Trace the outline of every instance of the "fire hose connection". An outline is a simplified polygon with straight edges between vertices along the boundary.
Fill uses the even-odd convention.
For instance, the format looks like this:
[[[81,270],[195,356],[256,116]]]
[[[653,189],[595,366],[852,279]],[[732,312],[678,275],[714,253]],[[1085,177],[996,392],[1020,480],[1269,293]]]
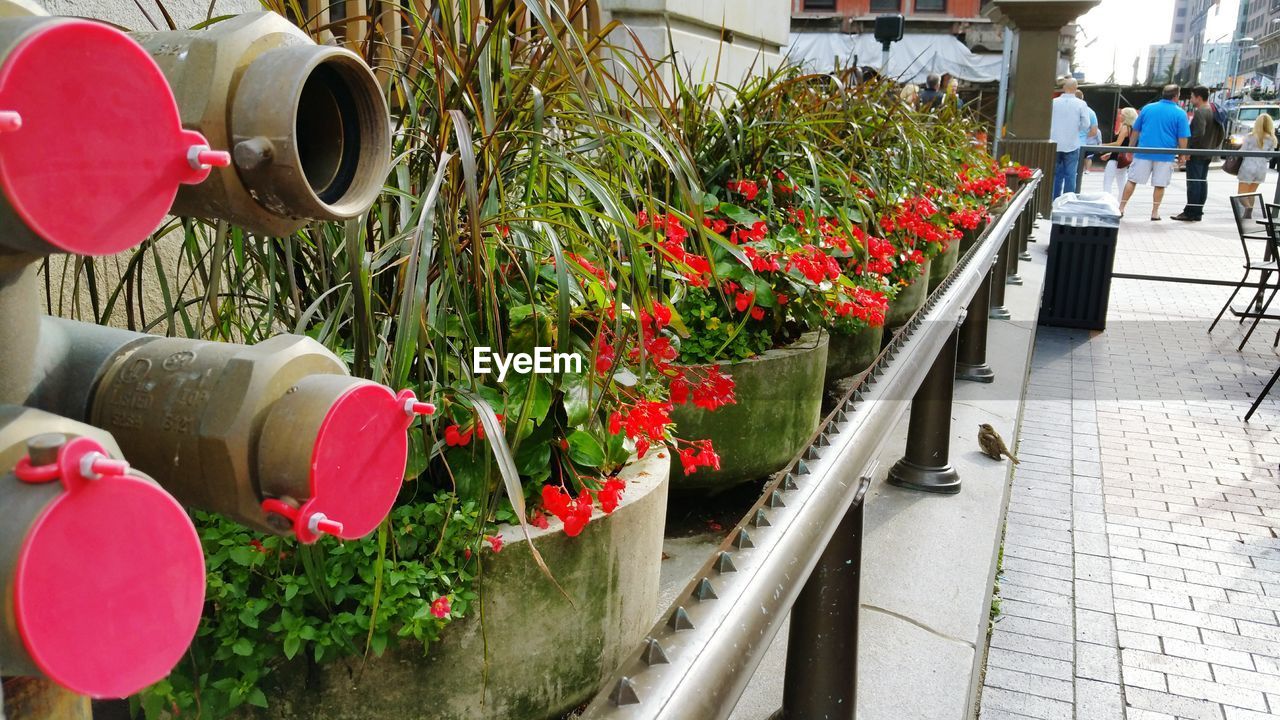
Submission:
[[[7,675],[41,675],[74,692],[98,698],[125,697],[165,677],[181,658],[196,630],[204,603],[205,568],[199,539],[184,509],[154,482],[130,469],[110,436],[95,428],[37,410],[0,405],[0,591],[7,600],[0,608],[0,671]]]

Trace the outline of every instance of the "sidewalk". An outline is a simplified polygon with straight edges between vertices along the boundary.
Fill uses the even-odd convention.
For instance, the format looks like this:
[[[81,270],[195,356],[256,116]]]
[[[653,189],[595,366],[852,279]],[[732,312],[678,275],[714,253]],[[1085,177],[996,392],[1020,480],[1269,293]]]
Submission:
[[[1240,418],[1280,361],[1271,345],[1278,323],[1263,323],[1242,354],[1235,351],[1243,330],[1228,317],[1211,336],[1204,332],[1231,288],[1119,280],[1113,281],[1107,330],[1102,334],[1041,328],[1036,342],[1006,528],[998,617],[993,624],[980,720],[1026,719],[1136,720],[1280,718],[1280,488],[1276,429],[1280,427],[1280,392],[1264,403],[1248,425]],[[1211,171],[1210,205],[1204,223],[1184,224],[1168,219],[1182,208],[1185,175],[1178,174],[1162,208],[1163,222],[1148,221],[1150,188],[1139,188],[1121,226],[1115,271],[1228,279],[1240,277],[1240,248],[1226,198],[1235,191],[1234,178]],[[1033,262],[1043,265],[1050,224],[1041,222]],[[1084,190],[1098,190],[1102,175],[1088,174]],[[1268,200],[1275,185],[1261,189]]]

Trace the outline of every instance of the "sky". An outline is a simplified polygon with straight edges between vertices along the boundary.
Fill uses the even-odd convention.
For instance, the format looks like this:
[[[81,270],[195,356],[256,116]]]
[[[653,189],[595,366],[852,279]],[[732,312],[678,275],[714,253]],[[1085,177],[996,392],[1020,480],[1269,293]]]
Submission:
[[[1172,27],[1174,0],[1103,0],[1100,5],[1081,18],[1076,55],[1078,65],[1088,82],[1104,82],[1115,72],[1116,81],[1126,84],[1134,80],[1134,61],[1138,59],[1138,80],[1145,79],[1149,45],[1169,43]],[[1209,10],[1205,39],[1207,43],[1224,36],[1227,40],[1235,25],[1239,0],[1219,0],[1218,6]]]

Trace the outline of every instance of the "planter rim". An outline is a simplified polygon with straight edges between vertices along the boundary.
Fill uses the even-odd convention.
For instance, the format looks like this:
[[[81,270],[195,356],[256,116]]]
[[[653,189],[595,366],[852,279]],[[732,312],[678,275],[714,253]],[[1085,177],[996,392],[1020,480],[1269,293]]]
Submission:
[[[671,461],[671,450],[665,445],[658,445],[650,448],[643,459],[634,456],[623,467],[617,476],[627,482],[627,488],[622,494],[615,512],[641,499],[667,479]],[[498,526],[496,534],[501,535],[506,546],[512,546],[563,532],[563,521],[548,513],[546,517],[549,525],[545,529],[530,525],[528,539],[519,524],[504,523]],[[609,515],[597,506],[593,506],[591,521],[595,522]]]

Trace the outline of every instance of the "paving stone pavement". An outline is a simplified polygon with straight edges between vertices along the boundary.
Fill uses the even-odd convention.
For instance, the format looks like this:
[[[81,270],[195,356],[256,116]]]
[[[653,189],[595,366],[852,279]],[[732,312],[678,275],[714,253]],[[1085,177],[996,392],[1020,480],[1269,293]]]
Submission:
[[[1210,336],[1204,331],[1230,291],[1226,288],[1115,279],[1106,332],[1099,333],[1040,327],[1017,451],[1022,462],[1014,472],[999,585],[1000,611],[993,627],[979,714],[981,720],[1041,718],[1048,720],[1242,720],[1280,717],[1280,445],[1280,390],[1245,424],[1240,418],[1280,361],[1271,345],[1278,323],[1263,324],[1242,353],[1235,351],[1243,332],[1228,319]],[[1188,225],[1170,221],[1184,197],[1179,175],[1157,224],[1145,219],[1150,188],[1140,188],[1120,231],[1116,271],[1238,279],[1241,254],[1226,200],[1235,182],[1215,170],[1211,175],[1211,206],[1203,223]],[[1033,255],[1042,263],[1050,224],[1041,222]],[[1101,184],[1091,175],[1086,191]]]

